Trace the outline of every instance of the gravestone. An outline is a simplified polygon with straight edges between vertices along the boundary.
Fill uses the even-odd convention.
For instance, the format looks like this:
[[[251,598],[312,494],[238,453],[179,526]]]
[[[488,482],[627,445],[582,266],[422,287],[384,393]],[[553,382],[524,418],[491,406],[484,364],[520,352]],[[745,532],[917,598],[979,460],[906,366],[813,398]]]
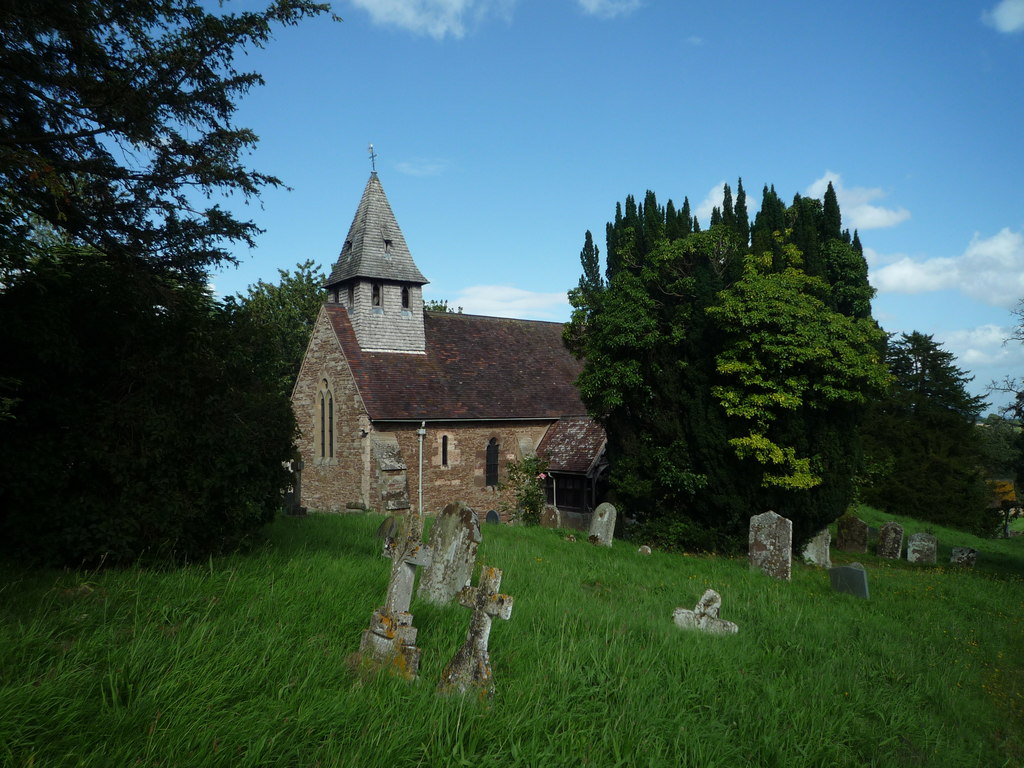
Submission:
[[[674,623],[682,629],[695,630],[717,635],[734,634],[738,633],[738,627],[735,623],[719,619],[721,600],[720,594],[708,588],[693,610],[678,608],[674,610],[673,617]]]
[[[413,616],[408,610],[411,603],[416,567],[429,564],[431,560],[430,549],[421,543],[423,525],[419,514],[409,513],[407,522],[406,536],[395,544],[385,604],[374,611],[368,629],[363,632],[359,653],[365,663],[372,663],[383,667],[390,666],[395,672],[408,679],[415,679],[417,675],[420,651],[415,644],[417,629],[412,626]]]
[[[868,525],[862,520],[850,514],[845,514],[837,520],[837,548],[845,552],[866,553],[868,548]]]
[[[867,572],[860,563],[853,563],[847,566],[834,567],[829,569],[830,582],[833,590],[839,592],[853,595],[865,599],[869,599]]]
[[[553,505],[545,505],[540,517],[539,523],[541,527],[548,528],[562,528],[560,509]]]
[[[651,547],[647,545],[641,545],[638,549],[638,554],[645,555],[651,555],[652,553]]]
[[[461,589],[469,585],[476,560],[478,546],[481,540],[481,533],[477,513],[462,501],[447,505],[434,522],[429,541],[429,548],[433,559],[423,572],[418,589],[419,597],[429,603],[440,605],[448,604]]]
[[[831,540],[831,533],[827,527],[820,532],[806,544],[802,552],[802,558],[806,563],[824,568],[831,568],[830,548]]]
[[[487,512],[485,522],[488,524],[500,524],[501,520],[499,514],[494,510],[492,509]]]
[[[878,535],[877,556],[888,559],[901,559],[904,532],[903,527],[897,523],[893,522],[888,522],[882,525]]]
[[[966,547],[953,547],[951,551],[950,563],[954,565],[965,567],[972,567],[976,564],[977,550]]]
[[[482,567],[478,587],[466,587],[458,595],[460,604],[473,610],[466,640],[445,668],[438,688],[442,692],[465,692],[471,688],[477,688],[482,696],[491,696],[494,692],[493,676],[490,664],[488,644],[491,625],[494,617],[509,620],[513,605],[513,597],[498,592],[503,572],[495,568]]]
[[[751,569],[758,569],[770,577],[782,580],[791,580],[792,522],[772,511],[751,517],[748,541],[749,560]]]
[[[906,557],[908,562],[915,563],[935,564],[937,559],[937,538],[932,534],[924,532],[919,532],[909,536],[908,540]]]
[[[393,557],[395,544],[395,540],[399,532],[399,525],[397,517],[393,515],[388,517],[382,522],[377,531],[376,536],[382,540],[382,556],[389,558]]]
[[[590,526],[588,539],[593,543],[607,547],[611,547],[614,539],[614,532],[617,514],[616,509],[613,505],[607,502],[602,502],[593,513]]]

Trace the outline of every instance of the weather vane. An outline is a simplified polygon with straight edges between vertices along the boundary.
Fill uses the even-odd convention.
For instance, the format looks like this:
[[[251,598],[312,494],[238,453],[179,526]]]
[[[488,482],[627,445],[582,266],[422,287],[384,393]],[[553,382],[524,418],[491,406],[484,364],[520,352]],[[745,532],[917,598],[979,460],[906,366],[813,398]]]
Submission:
[[[374,153],[374,148],[372,143],[370,143],[368,148],[372,171],[375,173],[376,172],[375,165],[375,161],[377,156],[375,152]]]

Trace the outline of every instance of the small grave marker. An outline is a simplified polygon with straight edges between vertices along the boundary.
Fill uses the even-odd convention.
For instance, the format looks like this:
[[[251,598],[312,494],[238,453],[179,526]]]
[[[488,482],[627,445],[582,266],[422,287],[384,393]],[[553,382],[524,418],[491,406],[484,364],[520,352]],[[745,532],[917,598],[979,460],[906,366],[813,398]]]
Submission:
[[[721,596],[714,590],[708,588],[693,610],[678,608],[674,610],[673,617],[674,623],[680,628],[690,630],[698,630],[706,633],[719,635],[734,634],[738,633],[738,626],[734,623],[720,619],[719,614],[721,603]]]
[[[867,572],[861,564],[853,563],[847,566],[834,567],[829,569],[831,585],[834,591],[853,595],[865,599],[869,599]]]
[[[846,514],[837,520],[837,549],[848,552],[867,553],[869,529],[864,521],[850,514]]]
[[[425,568],[419,584],[418,595],[424,601],[438,605],[448,604],[462,588],[469,585],[475,565],[478,546],[482,538],[477,513],[463,502],[456,502],[446,506],[434,522],[428,544],[433,559]]]
[[[804,561],[810,564],[828,569],[832,566],[830,555],[831,533],[827,527],[820,532],[806,544],[802,552],[802,557]]]
[[[921,532],[910,535],[908,539],[906,558],[908,562],[913,563],[935,564],[937,559],[937,538],[932,534],[924,532]]]
[[[501,522],[500,517],[495,510],[492,509],[487,512],[485,522],[488,524],[500,524]]]
[[[593,513],[590,526],[588,539],[595,544],[611,548],[614,538],[614,532],[617,514],[616,508],[608,502],[602,502]]]
[[[750,568],[760,570],[767,575],[780,580],[791,580],[792,522],[772,511],[750,517],[748,544]]]
[[[893,522],[887,522],[881,526],[878,536],[877,553],[879,557],[890,559],[900,559],[902,552],[904,533],[904,529],[900,524]]]
[[[977,550],[966,547],[953,547],[951,551],[950,563],[958,566],[971,568],[975,566],[977,557]]]
[[[473,610],[466,640],[443,671],[439,688],[441,692],[465,692],[472,687],[478,688],[481,696],[492,696],[494,692],[493,676],[490,664],[488,644],[491,625],[494,617],[509,620],[513,605],[513,597],[498,592],[503,572],[495,568],[482,567],[478,587],[466,587],[458,594],[460,604]]]

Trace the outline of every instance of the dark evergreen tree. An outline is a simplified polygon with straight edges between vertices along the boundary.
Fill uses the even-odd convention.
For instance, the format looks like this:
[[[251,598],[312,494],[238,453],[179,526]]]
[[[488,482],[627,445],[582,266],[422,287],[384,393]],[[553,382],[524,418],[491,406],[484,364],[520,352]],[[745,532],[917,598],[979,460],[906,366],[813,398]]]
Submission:
[[[710,218],[709,229],[721,224],[722,224],[723,220],[722,213],[718,206],[714,206],[712,210],[711,216]]]
[[[599,291],[603,289],[604,283],[600,271],[600,262],[599,249],[594,245],[591,232],[587,230],[585,234],[585,241],[580,256],[583,272],[579,282],[579,290],[588,293]]]
[[[733,204],[732,192],[730,186],[726,183],[723,188],[723,201],[721,213],[721,223],[736,232],[736,219]]]
[[[824,195],[822,216],[820,221],[819,242],[826,243],[832,239],[842,239],[842,230],[841,215],[837,197],[831,180]]]
[[[739,236],[741,245],[744,249],[748,246],[750,239],[750,228],[749,215],[746,203],[746,196],[741,177],[738,181],[735,209],[736,231]]]
[[[786,208],[772,186],[765,185],[763,190],[761,207],[755,218],[751,231],[751,242],[753,253],[758,254],[768,252],[774,255],[781,255],[781,249],[780,242],[776,235],[784,236],[786,227]]]

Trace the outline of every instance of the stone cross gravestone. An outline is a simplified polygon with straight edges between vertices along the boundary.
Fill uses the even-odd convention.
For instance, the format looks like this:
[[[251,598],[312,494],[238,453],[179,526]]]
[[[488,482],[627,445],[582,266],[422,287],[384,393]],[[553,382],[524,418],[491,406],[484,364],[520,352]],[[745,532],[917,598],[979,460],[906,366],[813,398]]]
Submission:
[[[617,514],[616,508],[608,502],[602,502],[593,513],[589,530],[588,540],[600,546],[611,547],[614,540],[614,532]]]
[[[409,680],[417,677],[420,651],[415,644],[417,629],[412,626],[413,616],[409,611],[417,566],[430,564],[431,558],[430,549],[421,543],[423,525],[419,515],[410,513],[407,528],[407,536],[395,544],[387,593],[384,605],[374,611],[368,629],[363,632],[359,653],[364,661],[382,666],[390,666],[399,674]]]
[[[887,522],[881,526],[878,536],[877,556],[888,559],[901,559],[904,534],[904,530],[902,526],[894,522]]]
[[[977,556],[977,550],[966,547],[953,547],[951,551],[950,563],[958,566],[967,567],[975,567]]]
[[[839,592],[853,595],[865,599],[869,599],[867,572],[860,563],[853,563],[847,566],[840,566],[829,569],[830,582],[833,590]]]
[[[680,628],[690,630],[697,630],[711,634],[734,634],[738,633],[738,627],[735,623],[719,619],[721,600],[720,594],[709,588],[698,602],[693,610],[681,608],[674,609],[673,617],[674,623]]]
[[[820,532],[806,544],[802,552],[802,559],[809,564],[818,566],[826,569],[832,566],[830,555],[831,533],[827,527]]]
[[[866,553],[868,548],[868,526],[865,522],[850,514],[845,514],[837,520],[837,548],[847,552]]]
[[[924,532],[919,532],[909,536],[908,540],[906,557],[908,562],[915,563],[935,564],[937,559],[937,538],[932,534]]]
[[[429,547],[432,559],[423,571],[418,589],[418,596],[425,601],[437,605],[448,604],[461,589],[469,585],[476,562],[478,546],[482,538],[477,513],[463,502],[456,502],[446,506],[434,522],[429,541]]]
[[[760,570],[767,575],[780,580],[791,580],[792,522],[772,511],[750,517],[748,543],[750,568]]]
[[[465,692],[471,688],[477,688],[482,696],[491,696],[494,692],[494,685],[488,650],[489,636],[492,622],[495,617],[509,620],[514,602],[512,596],[498,593],[503,572],[495,568],[482,567],[478,587],[466,587],[459,593],[459,603],[473,611],[466,640],[444,669],[439,687],[442,692]]]
[[[500,524],[501,520],[499,514],[494,510],[492,509],[487,512],[485,522],[489,524]]]

